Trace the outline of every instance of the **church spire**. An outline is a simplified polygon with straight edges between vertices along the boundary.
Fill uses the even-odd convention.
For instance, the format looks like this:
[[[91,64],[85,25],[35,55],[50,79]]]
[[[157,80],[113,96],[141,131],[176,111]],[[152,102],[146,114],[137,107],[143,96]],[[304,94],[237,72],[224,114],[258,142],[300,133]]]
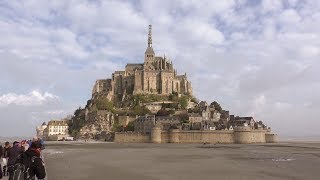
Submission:
[[[145,52],[145,62],[147,62],[154,61],[155,55],[155,54],[152,47],[152,25],[149,25],[148,40],[148,46]]]
[[[148,47],[152,47],[152,25],[149,25],[148,39]]]

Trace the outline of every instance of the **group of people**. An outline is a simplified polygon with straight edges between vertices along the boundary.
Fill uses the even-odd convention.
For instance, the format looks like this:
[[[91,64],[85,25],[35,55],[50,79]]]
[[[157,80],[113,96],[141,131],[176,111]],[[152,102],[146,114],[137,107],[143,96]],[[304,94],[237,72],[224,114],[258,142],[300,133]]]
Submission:
[[[9,176],[9,180],[12,180],[17,178],[28,180],[34,180],[36,176],[38,180],[45,178],[46,174],[42,153],[43,148],[44,150],[44,145],[42,140],[36,137],[31,140],[24,140],[20,142],[14,141],[11,146],[9,142],[5,142],[4,146],[0,145],[0,180],[4,176]]]

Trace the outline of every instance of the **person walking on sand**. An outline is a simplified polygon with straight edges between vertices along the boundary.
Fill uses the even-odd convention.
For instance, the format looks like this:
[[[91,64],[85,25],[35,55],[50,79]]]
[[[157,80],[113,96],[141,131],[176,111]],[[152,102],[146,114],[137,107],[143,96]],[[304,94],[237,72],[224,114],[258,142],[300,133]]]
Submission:
[[[41,151],[38,144],[36,142],[32,142],[31,146],[30,147],[26,152],[22,153],[20,157],[17,159],[15,167],[21,167],[23,165],[29,171],[24,171],[24,177],[29,177],[26,179],[31,180],[35,180],[36,176],[38,180],[41,180],[45,178],[46,177],[46,173],[43,161],[41,157],[40,158],[41,152]],[[19,168],[15,169],[13,175],[15,179],[19,179],[19,176],[21,179],[22,174],[18,172],[20,170],[18,169]]]
[[[16,162],[16,161],[21,154],[22,154],[23,150],[22,150],[19,142],[15,141],[13,144],[12,148],[9,150],[8,155],[9,159],[8,160],[8,170],[7,170],[9,173],[9,180],[14,180],[12,179],[13,177],[14,166]]]
[[[3,176],[2,165],[3,161],[2,163],[3,159],[2,160],[3,152],[3,148],[1,144],[0,145],[0,178],[1,180]]]
[[[3,152],[2,156],[3,160],[2,158],[3,164],[3,176],[8,176],[8,170],[7,172],[8,167],[7,164],[9,156],[9,152],[11,148],[11,147],[9,142],[5,142],[5,146],[3,148]]]
[[[21,147],[24,152],[28,150],[30,146],[29,145],[26,140],[23,140],[21,143]]]

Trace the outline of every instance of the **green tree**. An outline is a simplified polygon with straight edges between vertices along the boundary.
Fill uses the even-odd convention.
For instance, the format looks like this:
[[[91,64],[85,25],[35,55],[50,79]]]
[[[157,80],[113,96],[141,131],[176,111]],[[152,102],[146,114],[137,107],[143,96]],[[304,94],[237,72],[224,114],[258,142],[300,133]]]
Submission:
[[[164,108],[160,109],[157,113],[156,116],[168,116],[169,114],[169,112]]]
[[[169,95],[169,100],[174,102],[178,102],[179,99],[178,94],[179,93],[175,93],[175,92]]]
[[[189,123],[189,117],[187,113],[183,113],[185,114],[180,114],[179,116],[181,123]]]
[[[179,98],[179,104],[180,104],[182,109],[186,109],[188,105],[188,97],[186,96],[181,96],[183,97]]]
[[[200,113],[200,108],[198,107],[193,107],[195,108],[190,108],[188,109],[188,113]]]
[[[68,123],[69,127],[68,132],[69,130],[69,135],[70,133],[73,137],[77,137],[80,130],[85,124],[85,109],[82,109],[80,106],[76,111],[75,109],[74,115]]]
[[[222,108],[218,102],[215,101],[213,102],[209,105],[213,105],[218,112],[222,113]]]
[[[175,114],[175,111],[171,109],[171,110],[168,111],[169,114]]]
[[[91,100],[88,100],[86,105],[85,108],[88,108],[91,103]]]
[[[125,131],[134,131],[134,123],[133,122],[129,122],[127,126],[125,127]]]
[[[191,97],[191,102],[193,102],[198,104],[199,102],[199,100],[194,97]]]
[[[115,132],[121,132],[123,130],[123,126],[118,123],[118,121],[115,121],[112,127],[112,131]]]
[[[147,114],[151,114],[151,111],[145,107],[139,106],[137,106],[133,108],[132,111],[133,114],[131,115],[137,115],[142,116]]]

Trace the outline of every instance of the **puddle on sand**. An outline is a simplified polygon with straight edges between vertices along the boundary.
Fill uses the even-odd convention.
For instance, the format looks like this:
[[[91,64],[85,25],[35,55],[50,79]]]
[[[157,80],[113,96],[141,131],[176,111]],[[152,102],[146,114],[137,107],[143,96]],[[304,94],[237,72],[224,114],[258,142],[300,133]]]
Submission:
[[[279,158],[275,159],[272,159],[272,161],[279,162],[284,162],[293,161],[296,159],[288,158]]]
[[[47,149],[47,151],[46,149],[44,153],[47,154],[51,155],[58,154],[62,154],[65,152],[61,151],[52,149]]]

